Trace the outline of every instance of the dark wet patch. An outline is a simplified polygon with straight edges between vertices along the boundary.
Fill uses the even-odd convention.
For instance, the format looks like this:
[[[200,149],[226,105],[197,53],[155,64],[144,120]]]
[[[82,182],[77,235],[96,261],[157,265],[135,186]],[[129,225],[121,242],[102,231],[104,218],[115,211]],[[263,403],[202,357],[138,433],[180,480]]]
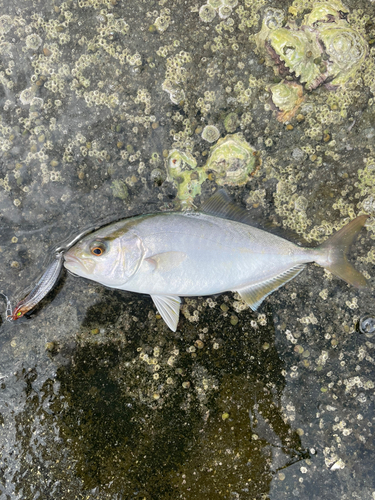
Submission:
[[[197,339],[197,329],[187,322],[184,335],[155,333],[154,339],[149,337],[150,326],[138,331],[138,338],[130,340],[112,338],[111,342],[69,344],[61,346],[54,359],[60,364],[57,376],[59,391],[54,394],[52,382],[46,382],[41,393],[43,400],[50,400],[49,413],[44,415],[58,430],[58,449],[61,445],[69,450],[75,474],[82,480],[85,490],[96,488],[106,494],[120,494],[124,498],[170,499],[181,493],[187,500],[204,496],[229,499],[240,488],[252,497],[266,493],[276,470],[272,465],[274,453],[279,455],[278,469],[309,456],[302,449],[299,435],[283,420],[280,403],[284,380],[280,372],[283,366],[274,347],[274,331],[272,327],[261,327],[256,333],[244,328],[251,316],[249,311],[235,327],[215,309],[207,309],[202,319],[202,324],[211,324],[202,348],[193,353],[187,348]],[[140,348],[151,357],[157,345],[166,351],[173,348],[180,351],[174,366],[166,364],[166,356],[158,358],[160,379],[155,384],[152,366],[139,360]],[[29,372],[25,378],[29,402],[19,427],[28,428],[26,415],[30,412],[35,420],[41,411],[31,390],[35,375]],[[136,312],[137,300],[131,306],[130,314]],[[167,386],[167,377],[173,378],[173,385]]]

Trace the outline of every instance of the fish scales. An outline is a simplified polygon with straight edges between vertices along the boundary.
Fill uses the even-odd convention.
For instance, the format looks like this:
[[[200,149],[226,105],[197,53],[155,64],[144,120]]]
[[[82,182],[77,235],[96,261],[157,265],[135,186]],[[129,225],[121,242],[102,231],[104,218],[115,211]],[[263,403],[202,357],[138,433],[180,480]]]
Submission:
[[[288,269],[293,265],[314,260],[309,250],[301,249],[296,245],[277,236],[237,222],[220,219],[205,214],[195,215],[188,215],[176,213],[164,213],[155,218],[146,217],[138,223],[136,230],[144,245],[145,251],[143,261],[138,270],[126,283],[126,290],[152,294],[168,293],[183,296],[209,295],[237,289],[267,279]],[[169,269],[157,267],[151,273],[147,259],[154,255],[169,252],[181,252],[187,256],[180,265]]]

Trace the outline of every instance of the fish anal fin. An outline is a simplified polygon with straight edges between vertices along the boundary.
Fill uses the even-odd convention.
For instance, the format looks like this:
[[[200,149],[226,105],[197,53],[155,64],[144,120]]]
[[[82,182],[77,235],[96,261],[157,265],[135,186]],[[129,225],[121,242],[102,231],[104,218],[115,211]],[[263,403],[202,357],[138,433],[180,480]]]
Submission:
[[[178,296],[164,295],[150,295],[158,311],[167,325],[172,331],[176,331],[179,318],[180,307],[181,301]]]
[[[177,267],[186,259],[187,255],[186,253],[177,251],[171,251],[169,252],[165,252],[153,255],[145,260],[152,266],[153,266],[153,270],[157,270],[161,272],[165,272]]]
[[[219,189],[207,200],[203,204],[200,209],[200,212],[210,215],[226,219],[249,224],[252,222],[248,212],[243,208],[233,203],[231,199],[225,189]]]
[[[253,311],[256,311],[257,309],[266,297],[295,277],[305,268],[305,265],[298,265],[272,278],[236,291],[240,294],[241,298],[246,302]]]

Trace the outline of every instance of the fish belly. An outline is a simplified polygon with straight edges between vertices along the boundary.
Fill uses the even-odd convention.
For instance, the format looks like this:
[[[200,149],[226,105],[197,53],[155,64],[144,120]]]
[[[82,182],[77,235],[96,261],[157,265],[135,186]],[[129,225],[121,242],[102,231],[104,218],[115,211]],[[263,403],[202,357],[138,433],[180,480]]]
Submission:
[[[145,255],[136,273],[120,289],[154,295],[169,294],[183,296],[209,295],[231,290],[235,290],[271,279],[299,264],[312,261],[307,251],[286,240],[256,228],[240,223],[203,214],[190,215],[171,213],[158,216],[142,222],[134,229],[142,241],[145,249]]]

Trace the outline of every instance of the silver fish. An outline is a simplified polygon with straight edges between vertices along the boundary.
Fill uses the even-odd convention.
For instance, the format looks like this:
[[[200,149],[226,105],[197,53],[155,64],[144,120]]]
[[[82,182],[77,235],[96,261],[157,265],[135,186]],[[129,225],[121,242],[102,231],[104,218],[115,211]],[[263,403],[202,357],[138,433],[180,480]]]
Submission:
[[[298,275],[308,262],[316,262],[347,282],[358,287],[366,287],[366,279],[347,261],[346,254],[354,238],[364,225],[368,216],[362,215],[353,220],[321,245],[315,248],[303,248],[287,240],[247,224],[248,216],[246,211],[232,204],[225,192],[219,190],[202,206],[201,212],[187,213],[167,212],[130,218],[106,226],[85,237],[65,254],[65,267],[75,274],[100,283],[108,287],[141,293],[150,294],[160,314],[171,330],[176,331],[179,318],[180,296],[200,296],[216,294],[235,290],[254,312],[268,295]]]

